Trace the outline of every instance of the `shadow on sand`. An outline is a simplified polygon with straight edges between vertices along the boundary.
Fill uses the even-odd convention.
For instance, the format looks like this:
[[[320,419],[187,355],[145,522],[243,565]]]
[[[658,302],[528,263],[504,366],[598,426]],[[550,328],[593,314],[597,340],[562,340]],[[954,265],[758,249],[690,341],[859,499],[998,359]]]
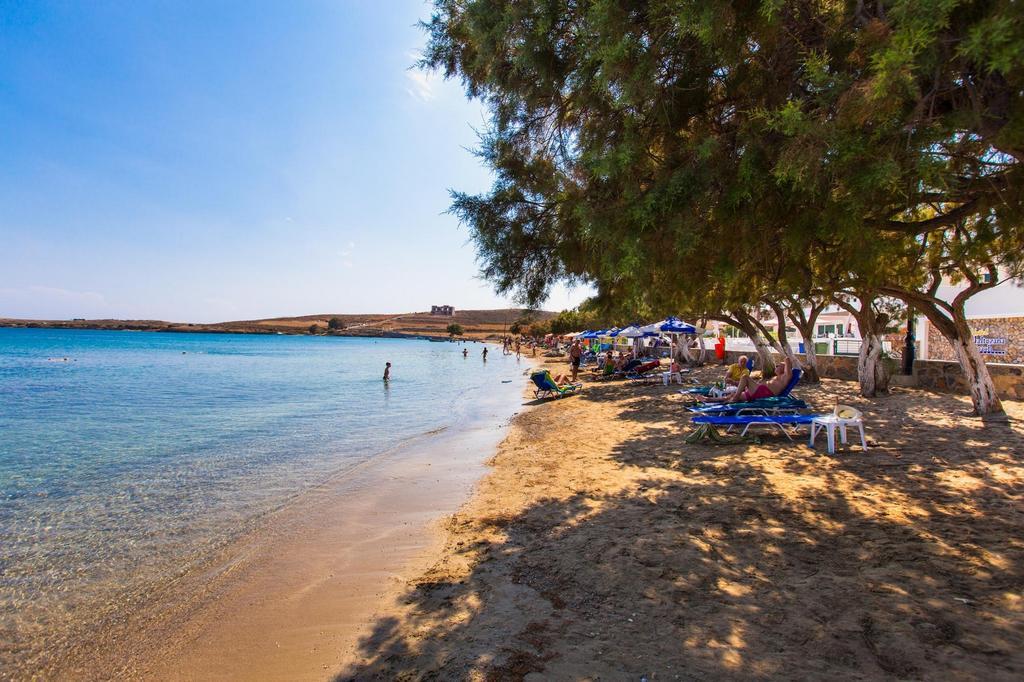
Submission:
[[[403,615],[380,619],[360,645],[361,664],[338,673],[336,679],[459,679],[518,680],[536,672],[536,679],[681,679],[785,677],[789,678],[1020,679],[1024,672],[1024,555],[1020,433],[1008,425],[988,425],[962,416],[962,399],[906,390],[871,402],[851,397],[851,384],[828,381],[801,393],[809,402],[830,406],[836,393],[865,412],[873,445],[865,454],[856,446],[833,456],[775,437],[763,445],[700,446],[682,443],[688,424],[673,389],[591,384],[577,399],[576,415],[614,405],[635,428],[631,437],[608,448],[588,442],[586,421],[575,421],[575,445],[629,476],[628,485],[613,493],[594,488],[540,499],[524,509],[470,522],[477,526],[451,546],[464,571],[432,571],[406,593]]]

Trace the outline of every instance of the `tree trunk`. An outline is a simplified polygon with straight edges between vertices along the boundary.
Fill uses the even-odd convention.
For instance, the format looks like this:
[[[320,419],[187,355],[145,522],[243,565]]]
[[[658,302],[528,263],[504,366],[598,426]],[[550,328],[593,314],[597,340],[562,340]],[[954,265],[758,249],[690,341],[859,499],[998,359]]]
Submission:
[[[875,329],[867,330],[861,325],[862,343],[858,359],[858,377],[860,388],[860,394],[864,397],[875,397],[878,393],[888,393],[889,373],[882,356],[883,350],[882,339]]]
[[[799,359],[793,351],[788,341],[787,324],[787,319],[784,311],[782,307],[773,303],[770,306],[776,314],[778,330],[776,335],[777,339],[772,344],[782,356],[789,359],[793,368],[798,368],[802,369],[802,364]]]
[[[803,306],[803,300],[797,296],[790,299],[789,318],[800,333],[804,346],[804,381],[811,383],[820,383],[820,376],[817,365],[817,357],[813,339],[816,322],[821,312],[827,308],[827,304],[823,301],[808,297],[809,308],[805,313]]]
[[[997,394],[993,381],[982,356],[971,336],[962,336],[951,343],[966,378],[975,412],[982,417],[1003,413],[1003,408]]]
[[[804,353],[803,374],[802,381],[809,383],[820,383],[820,375],[818,371],[816,351],[813,339],[814,324],[812,322],[809,327],[798,327],[804,346],[805,351]]]
[[[772,357],[770,347],[764,338],[755,330],[751,329],[748,335],[754,345],[760,361],[760,366],[763,378],[769,378],[774,372],[775,363]]]
[[[750,339],[759,357],[762,375],[766,378],[774,373],[774,363],[769,346],[765,339],[758,330],[755,322],[750,315],[743,311],[735,311],[734,314],[739,327]]]
[[[861,396],[870,398],[882,393],[887,393],[889,388],[889,371],[884,361],[882,335],[888,322],[888,316],[875,311],[873,306],[875,295],[857,291],[856,295],[860,308],[855,308],[850,302],[837,298],[836,303],[855,316],[862,338],[862,342],[858,359],[858,378]]]
[[[698,334],[697,337],[699,349],[699,354],[698,363],[703,366],[707,361],[707,350],[704,339],[703,334]]]
[[[679,350],[679,354],[686,364],[691,366],[695,365],[694,359],[688,347],[688,343],[684,338],[681,343],[677,344]]]

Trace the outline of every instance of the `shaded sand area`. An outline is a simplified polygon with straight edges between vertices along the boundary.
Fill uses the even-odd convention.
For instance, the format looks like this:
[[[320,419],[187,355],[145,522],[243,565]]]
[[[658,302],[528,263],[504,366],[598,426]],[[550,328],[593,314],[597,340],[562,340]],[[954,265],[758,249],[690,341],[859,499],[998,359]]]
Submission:
[[[398,606],[378,617],[371,633],[360,642],[358,660],[337,673],[337,679],[684,679],[781,677],[811,679],[1021,679],[1024,675],[1024,431],[1024,404],[1005,403],[1013,423],[984,425],[971,415],[967,398],[898,388],[874,402],[857,398],[855,384],[830,380],[817,387],[800,386],[796,393],[819,408],[830,409],[836,396],[864,411],[870,451],[851,446],[831,455],[798,442],[768,435],[760,445],[686,445],[682,439],[690,428],[676,387],[588,383],[582,395],[539,405],[519,416],[471,501],[445,523],[448,534],[442,558],[406,589]],[[719,376],[720,368],[702,368],[697,375]]]

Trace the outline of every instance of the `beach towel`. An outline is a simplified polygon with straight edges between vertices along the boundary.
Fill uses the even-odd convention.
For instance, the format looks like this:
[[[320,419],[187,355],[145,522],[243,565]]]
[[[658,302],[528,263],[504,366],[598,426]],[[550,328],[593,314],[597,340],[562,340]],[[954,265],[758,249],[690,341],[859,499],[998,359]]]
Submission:
[[[755,436],[728,436],[721,434],[713,424],[707,423],[702,423],[693,431],[684,438],[684,442],[688,444],[696,444],[706,442],[714,444],[736,444],[747,443],[760,444],[760,439]]]

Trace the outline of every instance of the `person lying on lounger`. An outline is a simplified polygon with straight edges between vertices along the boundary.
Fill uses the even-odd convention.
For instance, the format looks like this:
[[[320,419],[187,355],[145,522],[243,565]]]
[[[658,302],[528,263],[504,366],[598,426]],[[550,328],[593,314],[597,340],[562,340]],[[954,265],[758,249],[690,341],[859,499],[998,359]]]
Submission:
[[[552,375],[551,376],[552,379],[559,388],[563,388],[567,385],[572,385],[573,383],[570,377],[566,375],[562,374]]]
[[[774,377],[762,383],[755,384],[749,374],[742,377],[739,382],[736,391],[730,395],[717,398],[708,397],[706,402],[724,402],[729,403],[742,402],[777,396],[785,389],[793,375],[792,361],[787,357],[782,364],[776,365]]]

